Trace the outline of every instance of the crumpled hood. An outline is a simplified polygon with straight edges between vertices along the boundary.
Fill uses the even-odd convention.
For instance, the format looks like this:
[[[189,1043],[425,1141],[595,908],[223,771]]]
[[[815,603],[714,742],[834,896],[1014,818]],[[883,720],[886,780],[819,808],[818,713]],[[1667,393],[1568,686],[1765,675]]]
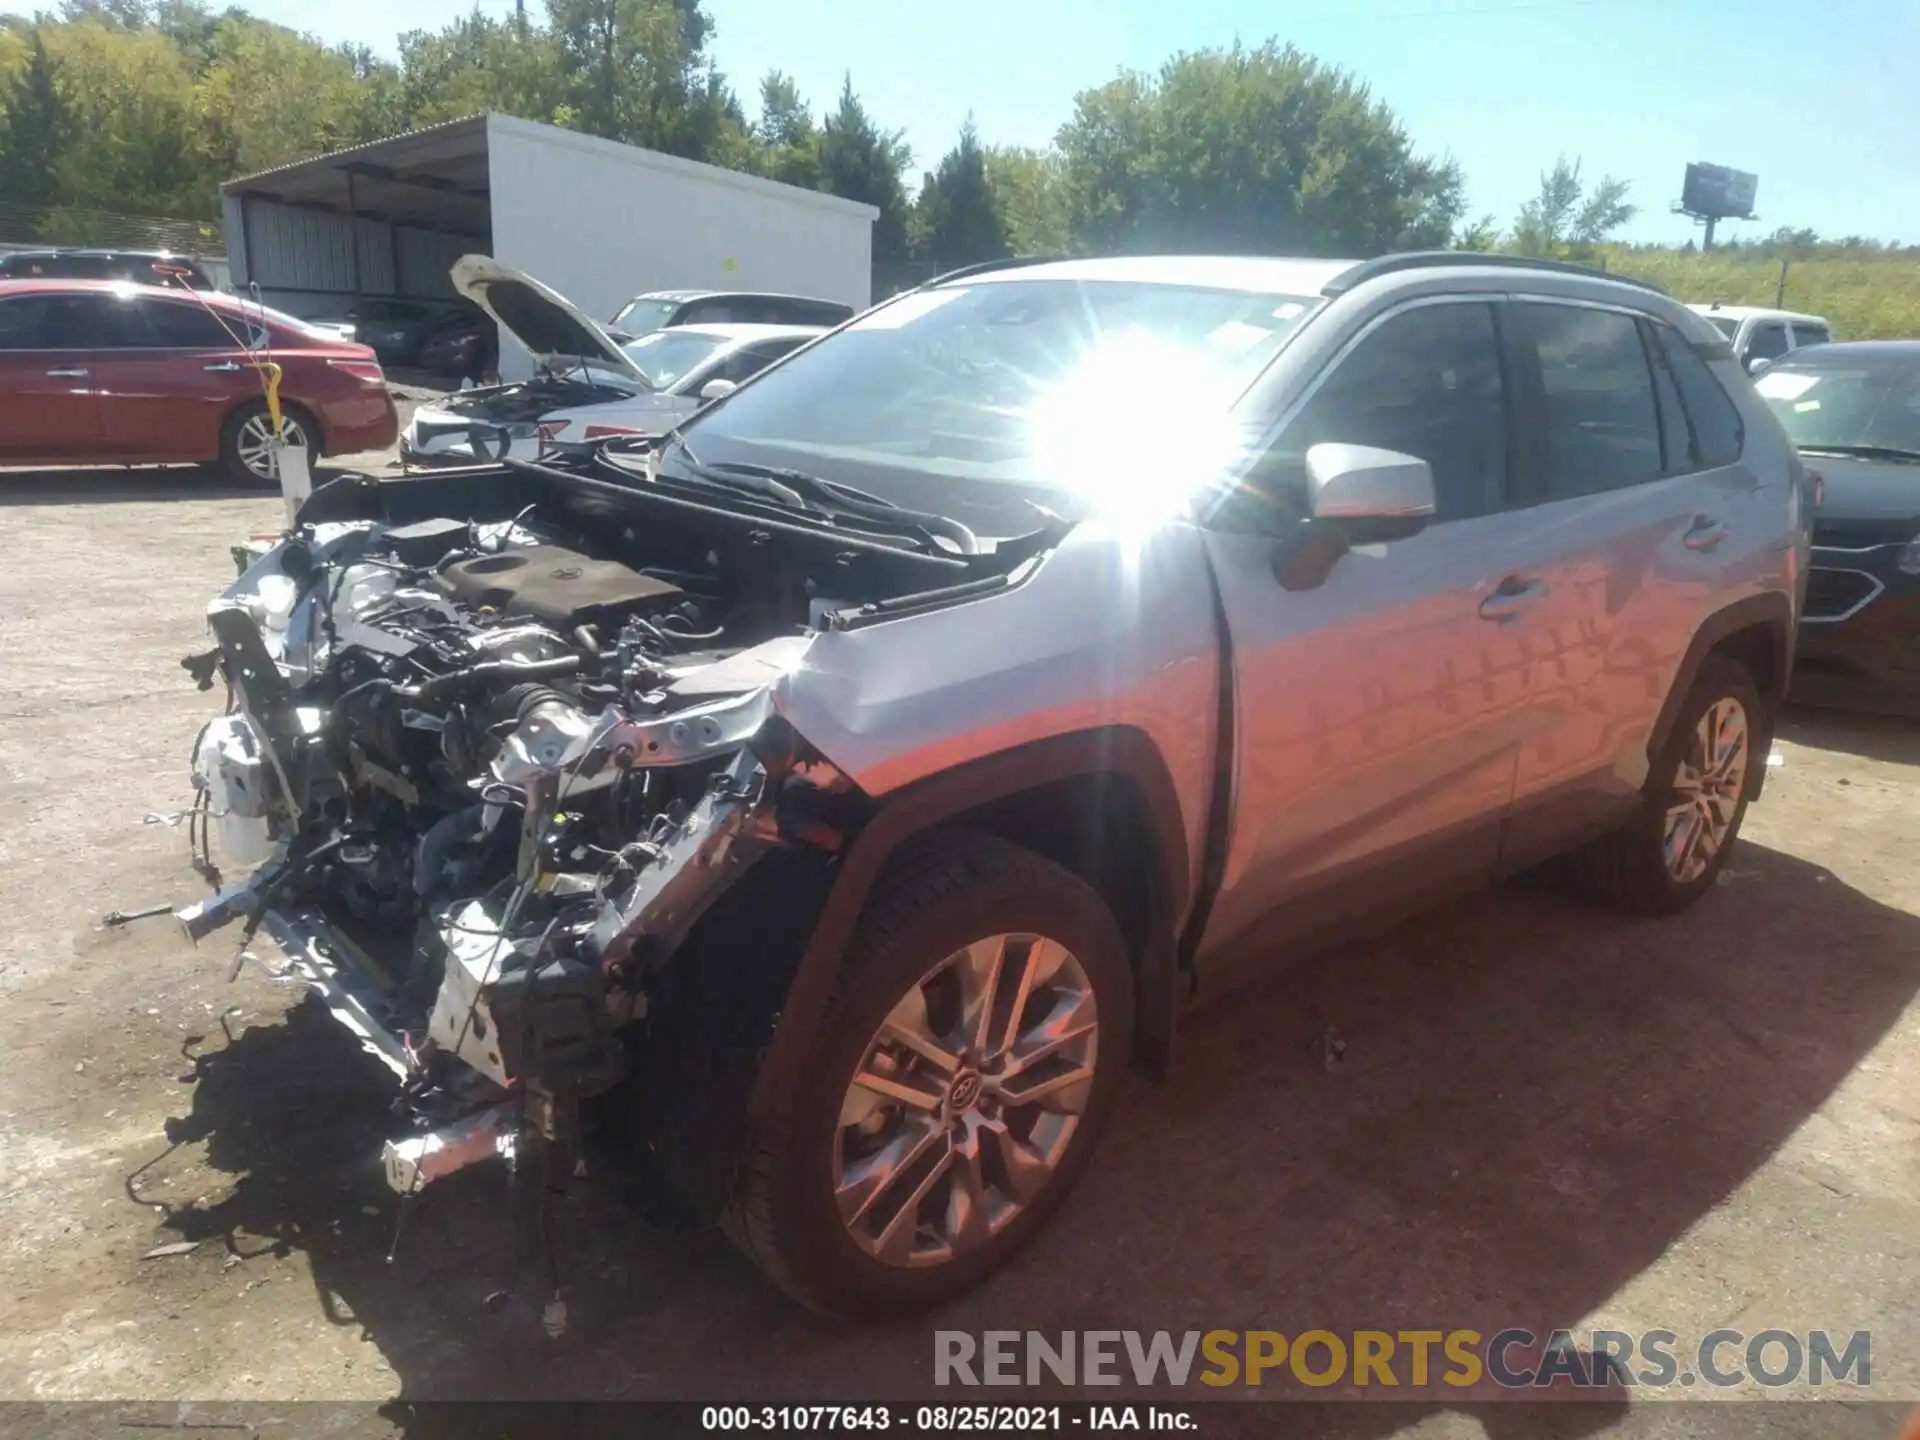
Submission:
[[[543,369],[562,369],[585,364],[616,372],[643,388],[652,389],[646,378],[603,327],[555,291],[517,269],[481,254],[465,256],[452,267],[449,275],[458,291],[483,309],[506,332],[519,342]]]

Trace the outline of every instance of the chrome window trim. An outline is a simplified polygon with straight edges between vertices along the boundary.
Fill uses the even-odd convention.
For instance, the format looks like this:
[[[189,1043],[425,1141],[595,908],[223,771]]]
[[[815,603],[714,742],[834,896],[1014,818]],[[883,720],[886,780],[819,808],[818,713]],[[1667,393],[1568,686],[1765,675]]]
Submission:
[[[1826,570],[1831,573],[1860,575],[1869,580],[1873,587],[1863,598],[1843,612],[1830,615],[1801,614],[1800,623],[1807,624],[1839,623],[1852,618],[1881,595],[1886,587],[1882,580],[1869,572],[1850,567],[1823,566],[1811,565],[1809,569],[1809,580],[1814,570]]]

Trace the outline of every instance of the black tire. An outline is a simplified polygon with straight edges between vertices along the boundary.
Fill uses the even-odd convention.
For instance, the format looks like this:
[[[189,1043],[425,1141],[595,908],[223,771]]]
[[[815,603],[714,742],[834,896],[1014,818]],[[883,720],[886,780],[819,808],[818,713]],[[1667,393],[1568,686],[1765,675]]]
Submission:
[[[1703,663],[1664,748],[1651,766],[1639,812],[1627,825],[1568,856],[1568,871],[1583,889],[1626,913],[1653,916],[1673,915],[1687,908],[1712,888],[1737,839],[1748,806],[1761,777],[1771,736],[1771,720],[1748,669],[1725,656],[1710,655]],[[1668,809],[1676,803],[1675,779],[1705,713],[1725,699],[1739,703],[1744,713],[1747,732],[1747,760],[1730,826],[1723,841],[1699,874],[1683,881],[1670,872],[1665,857],[1665,828]]]
[[[268,409],[263,399],[242,403],[228,417],[221,430],[218,469],[224,477],[235,484],[258,489],[277,488],[277,477],[255,473],[242,457],[242,437],[249,425],[256,420],[266,423]],[[310,463],[320,457],[321,432],[315,421],[302,407],[283,402],[283,423],[289,432],[297,429],[306,438]]]
[[[849,945],[811,1063],[777,1126],[756,1135],[722,1225],[732,1240],[770,1278],[805,1305],[828,1314],[869,1317],[923,1310],[965,1290],[1000,1268],[1042,1228],[1082,1175],[1118,1093],[1130,1053],[1134,1015],[1131,968],[1125,941],[1109,908],[1084,880],[1037,854],[990,836],[952,832],[889,864]],[[843,1098],[878,1029],[897,1003],[941,961],[981,938],[1024,932],[1058,941],[1077,959],[1092,991],[1099,1019],[1094,1074],[1080,1118],[1045,1186],[981,1246],[929,1267],[911,1268],[882,1262],[853,1240],[836,1206],[833,1188]]]

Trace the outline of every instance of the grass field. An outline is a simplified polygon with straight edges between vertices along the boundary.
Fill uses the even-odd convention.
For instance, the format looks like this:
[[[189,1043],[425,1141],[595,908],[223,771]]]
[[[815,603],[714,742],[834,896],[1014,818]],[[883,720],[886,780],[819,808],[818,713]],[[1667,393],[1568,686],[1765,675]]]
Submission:
[[[1833,323],[1836,339],[1920,338],[1920,255],[1898,254],[1886,256],[1824,257],[1789,262],[1781,291],[1781,261],[1729,252],[1704,254],[1609,247],[1605,257],[1607,270],[1651,280],[1682,301],[1766,305],[1822,315]]]

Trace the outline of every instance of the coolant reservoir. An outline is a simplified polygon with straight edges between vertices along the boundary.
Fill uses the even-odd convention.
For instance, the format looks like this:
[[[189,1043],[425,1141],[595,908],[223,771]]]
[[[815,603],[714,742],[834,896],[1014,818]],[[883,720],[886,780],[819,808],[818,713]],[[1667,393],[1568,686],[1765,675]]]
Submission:
[[[299,595],[299,587],[293,579],[283,574],[262,575],[258,583],[259,609],[256,618],[262,630],[274,635],[283,635]]]
[[[270,811],[277,780],[258,734],[246,716],[236,714],[217,717],[204,730],[194,756],[195,785],[207,792],[210,816],[216,824],[222,854],[235,865],[254,866],[266,861],[272,850]]]

